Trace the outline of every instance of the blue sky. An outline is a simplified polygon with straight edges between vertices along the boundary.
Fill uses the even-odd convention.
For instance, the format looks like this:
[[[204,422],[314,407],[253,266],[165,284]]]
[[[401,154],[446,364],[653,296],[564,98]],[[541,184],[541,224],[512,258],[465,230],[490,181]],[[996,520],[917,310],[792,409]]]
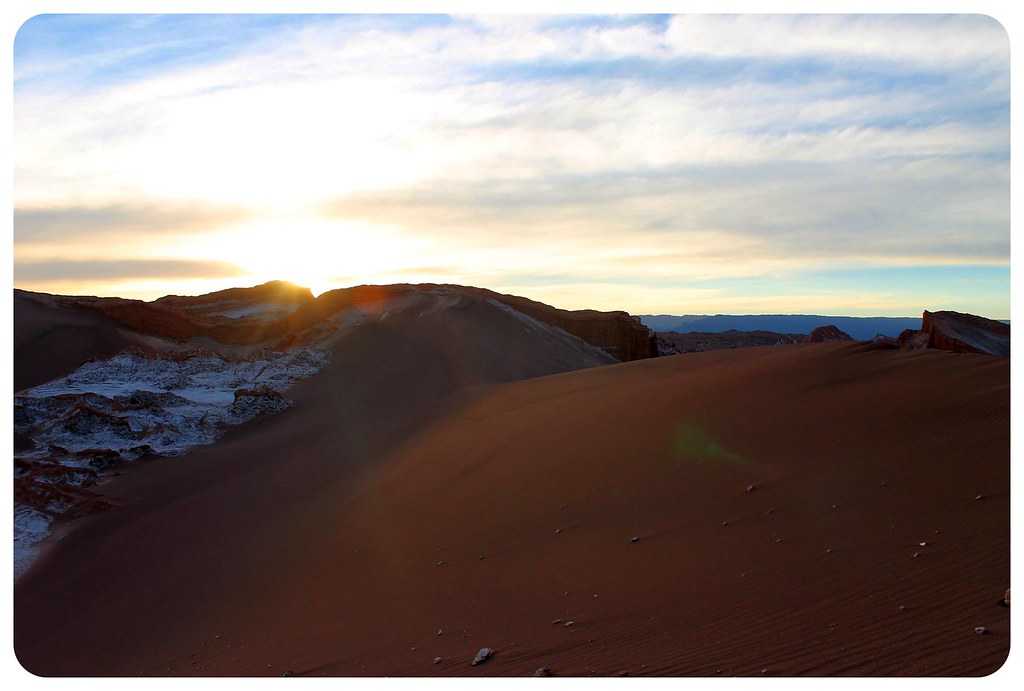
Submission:
[[[478,285],[570,308],[625,309],[635,313],[824,313],[862,315],[916,315],[924,309],[956,309],[998,318],[1009,318],[1009,43],[1000,24],[982,15],[487,16],[317,15],[43,16],[29,20],[16,35],[14,67],[15,285],[30,290],[150,298],[285,278],[321,290],[355,284],[424,281]]]

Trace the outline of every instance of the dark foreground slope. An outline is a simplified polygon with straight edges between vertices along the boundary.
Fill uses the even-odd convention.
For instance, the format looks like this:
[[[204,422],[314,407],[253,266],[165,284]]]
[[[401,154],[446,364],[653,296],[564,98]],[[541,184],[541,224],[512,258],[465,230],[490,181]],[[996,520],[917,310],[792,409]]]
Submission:
[[[294,408],[188,456],[151,463],[112,481],[103,489],[124,506],[80,522],[24,575],[15,591],[15,651],[28,670],[45,675],[528,675],[544,665],[557,675],[781,675],[812,674],[979,675],[997,670],[1009,650],[1009,612],[997,604],[1009,582],[1009,361],[982,355],[866,349],[863,344],[811,344],[693,354],[583,370],[446,396],[468,380],[503,379],[507,354],[490,335],[495,327],[454,308],[437,319],[381,321],[345,336],[330,367],[291,390]],[[491,661],[471,667],[474,654],[484,645],[495,650]]]

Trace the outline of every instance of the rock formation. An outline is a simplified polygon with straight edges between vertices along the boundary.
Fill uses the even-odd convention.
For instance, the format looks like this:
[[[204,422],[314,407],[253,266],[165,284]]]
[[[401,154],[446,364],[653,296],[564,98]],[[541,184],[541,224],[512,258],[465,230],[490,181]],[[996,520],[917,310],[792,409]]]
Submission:
[[[602,349],[622,362],[656,356],[657,349],[653,334],[639,319],[623,311],[563,310],[529,299],[472,287],[433,284],[377,286],[361,286],[330,291],[316,298],[307,289],[280,282],[271,282],[251,288],[231,289],[194,297],[169,296],[150,302],[114,298],[51,296],[61,305],[75,309],[93,311],[114,322],[133,331],[176,341],[205,337],[226,345],[254,345],[280,340],[281,347],[295,346],[295,334],[314,327],[328,317],[345,308],[378,303],[420,291],[443,289],[491,298],[543,323],[556,327]]]
[[[853,341],[853,338],[833,325],[821,326],[814,329],[807,337],[803,343],[832,342]]]
[[[1006,357],[1010,357],[1010,325],[975,315],[950,311],[939,311],[935,312],[923,311],[921,330],[907,330],[900,334],[899,341],[900,347],[906,350],[914,350],[930,348],[959,353],[980,353]]]
[[[781,344],[802,343],[807,336],[803,334],[787,334],[768,331],[749,331],[729,330],[715,333],[699,332],[678,333],[674,332],[662,332],[657,334],[657,344],[659,355],[669,355],[688,352],[702,352],[706,351]]]
[[[974,315],[949,311],[928,312],[924,311],[922,321],[922,329],[929,337],[929,347],[959,353],[984,353],[1006,357],[1010,356],[1010,326],[1001,322]]]

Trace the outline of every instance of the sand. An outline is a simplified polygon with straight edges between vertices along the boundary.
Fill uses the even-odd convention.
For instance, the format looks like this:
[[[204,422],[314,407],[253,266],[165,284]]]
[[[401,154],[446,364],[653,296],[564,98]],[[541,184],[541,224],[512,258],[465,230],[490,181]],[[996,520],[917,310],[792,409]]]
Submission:
[[[15,649],[27,670],[42,675],[530,676],[542,666],[557,675],[985,675],[999,668],[1009,651],[1009,610],[997,605],[1009,583],[1009,360],[982,355],[874,350],[857,343],[772,346],[658,358],[512,381],[545,373],[546,354],[499,332],[476,304],[431,319],[380,321],[339,341],[332,364],[288,393],[296,405],[278,416],[230,432],[218,443],[182,457],[144,462],[102,487],[121,506],[71,524],[19,581],[15,591]],[[482,646],[495,650],[488,662],[470,665]]]

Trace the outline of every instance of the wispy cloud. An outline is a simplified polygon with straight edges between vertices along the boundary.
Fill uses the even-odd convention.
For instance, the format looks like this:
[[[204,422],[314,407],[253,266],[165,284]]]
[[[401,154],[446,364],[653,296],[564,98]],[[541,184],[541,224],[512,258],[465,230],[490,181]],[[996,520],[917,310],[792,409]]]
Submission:
[[[20,262],[15,266],[15,280],[29,284],[43,284],[57,280],[64,282],[71,280],[113,280],[147,278],[190,278],[233,277],[244,275],[245,271],[234,265],[224,262],[189,260],[51,260]]]
[[[112,238],[120,240],[163,234],[183,235],[214,230],[246,218],[251,212],[245,209],[214,206],[200,203],[160,203],[157,199],[144,202],[124,202],[99,206],[92,205],[17,207],[14,212],[15,242],[23,246],[37,244],[60,244],[77,239],[85,239],[92,242]]]

